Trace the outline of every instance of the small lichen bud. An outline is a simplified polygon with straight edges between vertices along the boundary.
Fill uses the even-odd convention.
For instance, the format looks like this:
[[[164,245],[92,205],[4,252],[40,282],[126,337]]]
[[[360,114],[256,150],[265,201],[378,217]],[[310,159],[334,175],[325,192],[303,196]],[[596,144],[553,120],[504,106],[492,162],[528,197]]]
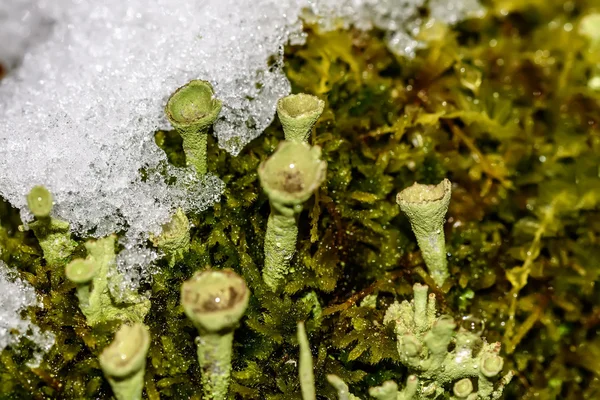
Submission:
[[[34,186],[30,191],[27,197],[27,203],[29,209],[35,217],[40,218],[45,218],[49,216],[51,211],[53,207],[53,198],[50,192],[43,186]]]
[[[95,276],[97,272],[96,263],[89,259],[76,259],[67,264],[65,269],[66,277],[68,279],[76,284],[86,284],[92,281]]]
[[[181,208],[178,209],[169,222],[163,225],[161,233],[157,236],[151,235],[150,239],[154,246],[155,246],[162,250],[169,259],[169,264],[172,268],[176,261],[183,259],[183,255],[189,250],[190,238],[190,224],[187,217]]]
[[[407,334],[399,338],[398,346],[398,350],[399,354],[408,357],[413,357],[418,356],[422,348],[422,345],[414,335]]]
[[[483,375],[487,377],[493,377],[497,375],[502,370],[504,361],[503,358],[498,355],[494,354],[486,354],[481,357],[480,368]]]
[[[115,247],[116,235],[112,235],[96,240],[90,240],[85,243],[88,255],[85,259],[75,259],[65,266],[65,274],[68,279],[77,285],[77,293],[80,308],[90,326],[117,321],[130,322],[139,322],[143,321],[150,308],[150,301],[146,298],[132,293],[128,302],[117,302],[110,294],[109,285],[122,279],[122,275],[116,271],[115,260]]]
[[[28,207],[37,220],[30,223],[29,227],[35,234],[43,251],[46,263],[53,268],[63,268],[70,258],[71,254],[76,246],[76,242],[71,240],[69,223],[50,216],[53,206],[53,197],[49,191],[43,186],[34,186],[26,197],[27,201]],[[55,279],[60,275],[52,275],[51,280]]]
[[[395,382],[391,381],[385,381],[381,386],[377,387],[370,388],[369,391],[370,396],[380,400],[397,400],[399,394],[398,391],[398,386]]]

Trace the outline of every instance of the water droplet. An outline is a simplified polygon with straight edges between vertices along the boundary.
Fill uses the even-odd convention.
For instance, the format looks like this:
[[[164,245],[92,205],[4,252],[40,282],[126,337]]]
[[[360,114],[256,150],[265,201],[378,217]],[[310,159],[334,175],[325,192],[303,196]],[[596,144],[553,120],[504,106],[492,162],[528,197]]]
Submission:
[[[460,324],[461,328],[465,329],[465,330],[478,336],[482,334],[485,328],[485,324],[483,320],[471,315],[467,315],[462,318]]]

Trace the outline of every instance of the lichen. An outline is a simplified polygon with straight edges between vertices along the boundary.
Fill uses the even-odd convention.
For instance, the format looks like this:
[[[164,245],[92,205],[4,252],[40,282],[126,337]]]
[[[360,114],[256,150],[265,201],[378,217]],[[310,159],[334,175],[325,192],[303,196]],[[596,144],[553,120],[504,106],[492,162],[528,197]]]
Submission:
[[[383,33],[352,30],[323,33],[307,27],[307,44],[286,48],[286,71],[295,92],[313,94],[326,101],[323,113],[308,142],[320,146],[328,167],[327,178],[316,195],[304,203],[300,214],[297,246],[280,294],[273,293],[262,281],[264,239],[269,211],[268,197],[260,189],[257,170],[284,138],[277,120],[236,158],[221,150],[208,136],[208,169],[227,184],[221,201],[207,211],[188,215],[191,225],[189,250],[173,269],[161,259],[150,286],[152,304],[147,321],[152,336],[144,388],[149,399],[199,397],[202,375],[196,359],[195,326],[184,316],[179,301],[180,285],[198,270],[231,268],[244,278],[252,294],[247,312],[234,336],[231,395],[243,399],[299,399],[297,321],[304,321],[311,345],[317,396],[334,399],[338,391],[327,383],[327,374],[337,374],[357,397],[368,398],[368,389],[392,381],[404,386],[411,372],[400,363],[394,330],[380,322],[391,303],[411,298],[411,286],[418,281],[433,287],[408,219],[395,204],[396,193],[414,182],[433,185],[448,177],[453,183],[452,198],[444,227],[449,275],[447,293],[436,291],[441,311],[470,326],[484,321],[487,342],[503,342],[504,370],[515,370],[516,377],[506,389],[506,398],[567,399],[598,398],[598,361],[600,343],[595,334],[600,322],[598,267],[600,260],[600,182],[597,156],[600,152],[600,96],[587,84],[597,71],[596,53],[589,53],[590,41],[577,29],[582,17],[592,13],[593,1],[561,2],[491,0],[486,18],[464,21],[433,38],[411,61],[389,53]],[[1,391],[17,398],[109,398],[111,392],[96,359],[113,337],[109,330],[88,328],[73,290],[44,260],[38,239],[29,231],[19,231],[18,213],[3,202],[0,208],[0,257],[35,287],[45,307],[27,311],[33,323],[56,334],[56,343],[38,369],[24,367],[28,343],[4,351],[0,358]],[[186,163],[180,138],[175,132],[158,132],[155,139],[175,166]],[[85,257],[84,238],[78,238],[73,257]],[[444,386],[449,396],[454,387]]]

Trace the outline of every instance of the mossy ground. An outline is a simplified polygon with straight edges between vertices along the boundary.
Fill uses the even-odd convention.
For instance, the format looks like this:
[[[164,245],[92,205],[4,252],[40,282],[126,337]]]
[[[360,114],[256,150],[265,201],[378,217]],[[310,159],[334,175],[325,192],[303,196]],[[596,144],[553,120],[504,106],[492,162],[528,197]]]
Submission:
[[[146,322],[153,333],[146,378],[147,398],[200,399],[200,372],[195,356],[195,330],[179,305],[179,287],[196,269],[233,268],[245,278],[253,294],[247,316],[235,334],[232,398],[261,399],[300,399],[297,365],[296,321],[305,320],[313,350],[318,394],[324,398],[335,399],[324,374],[337,373],[349,383],[354,393],[368,399],[366,389],[389,379],[404,382],[407,370],[399,364],[392,330],[381,324],[385,307],[395,299],[409,298],[413,282],[430,282],[408,222],[395,205],[395,193],[414,182],[437,183],[446,176],[455,184],[445,229],[452,284],[437,293],[444,312],[466,318],[463,325],[477,329],[483,320],[488,341],[502,341],[506,365],[517,372],[505,395],[509,399],[600,399],[600,292],[596,284],[600,270],[600,95],[586,86],[596,67],[576,29],[579,18],[590,10],[593,0],[561,2],[495,0],[486,19],[462,22],[411,61],[391,55],[378,32],[343,31],[324,33],[309,28],[306,45],[287,49],[286,71],[295,92],[309,92],[326,100],[326,108],[310,141],[321,146],[328,165],[327,181],[302,212],[298,249],[283,297],[267,291],[261,279],[263,238],[270,206],[258,183],[256,169],[284,137],[277,121],[237,157],[232,157],[209,141],[209,170],[221,177],[228,186],[220,203],[202,214],[189,216],[193,224],[191,252],[171,269],[164,259],[152,285],[152,308]],[[31,351],[28,342],[0,354],[0,399],[110,398],[110,388],[103,378],[96,357],[111,338],[108,327],[90,330],[78,307],[73,285],[65,282],[64,273],[47,268],[32,232],[20,233],[17,213],[4,203],[0,207],[0,258],[16,269],[41,295],[45,308],[28,311],[35,324],[56,334],[56,344],[37,370],[23,365]],[[176,166],[185,163],[180,138],[173,132],[158,132],[155,139]]]

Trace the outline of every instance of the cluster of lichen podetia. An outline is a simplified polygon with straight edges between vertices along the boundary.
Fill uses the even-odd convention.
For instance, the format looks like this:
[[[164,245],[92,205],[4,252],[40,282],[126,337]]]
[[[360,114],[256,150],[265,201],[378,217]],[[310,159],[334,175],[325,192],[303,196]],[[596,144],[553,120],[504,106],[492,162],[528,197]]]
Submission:
[[[393,324],[397,340],[397,347],[401,362],[411,371],[404,389],[400,391],[397,384],[391,381],[386,382],[381,386],[370,389],[369,393],[372,397],[383,400],[409,400],[437,398],[446,392],[444,386],[453,384],[453,399],[500,399],[505,386],[512,380],[513,372],[509,371],[494,384],[492,379],[497,377],[503,369],[503,359],[499,354],[501,347],[500,342],[489,344],[480,337],[481,332],[476,333],[460,328],[457,332],[455,322],[450,316],[444,315],[438,317],[435,294],[427,295],[428,287],[417,283],[413,286],[414,300],[393,303],[387,310],[383,321],[384,325]],[[337,376],[329,375],[328,380],[338,391],[340,400],[357,398],[348,393],[348,386]]]
[[[112,343],[99,356],[100,365],[118,400],[141,399],[147,351],[150,345],[150,333],[143,321],[150,308],[150,300],[133,293],[114,295],[111,291],[122,279],[115,267],[115,235],[85,243],[87,258],[68,261],[75,246],[70,236],[68,223],[51,218],[52,198],[47,189],[37,186],[28,195],[28,206],[37,219],[30,225],[38,238],[47,260],[54,266],[64,266],[67,278],[75,284],[81,310],[90,326],[115,322],[121,324]],[[455,322],[447,316],[437,317],[435,295],[427,293],[427,286],[415,284],[413,302],[394,303],[387,311],[383,323],[394,323],[401,362],[413,371],[403,391],[392,381],[370,390],[371,397],[387,400],[434,398],[444,392],[444,386],[453,383],[453,394],[455,399],[497,399],[513,375],[509,371],[495,387],[491,379],[501,372],[504,360],[499,356],[500,344],[488,344],[477,334],[455,329]],[[259,166],[258,173],[261,185],[269,198],[271,212],[268,220],[264,249],[263,281],[272,291],[278,292],[284,283],[296,248],[299,216],[304,204],[325,180],[326,163],[320,159],[321,151],[318,146],[310,146],[307,141],[313,126],[323,111],[324,102],[312,95],[298,94],[285,97],[278,102],[277,111],[286,136],[273,155]],[[227,398],[231,369],[233,334],[248,306],[250,292],[243,279],[231,270],[208,270],[197,272],[181,286],[181,303],[185,313],[197,328],[197,356],[202,372],[203,398],[219,400]],[[437,185],[414,184],[397,195],[397,203],[409,219],[433,281],[441,287],[448,277],[443,226],[450,198],[451,183],[445,180]],[[221,102],[216,99],[209,83],[195,80],[177,90],[167,102],[166,115],[181,135],[188,165],[194,168],[200,178],[206,174],[206,135],[219,114]],[[190,224],[184,212],[179,209],[158,235],[150,235],[151,242],[164,253],[172,267],[188,251],[190,242]],[[303,322],[298,322],[299,377],[303,400],[316,400],[316,395],[310,347]],[[327,379],[337,389],[340,400],[357,399],[339,377],[331,375]]]

